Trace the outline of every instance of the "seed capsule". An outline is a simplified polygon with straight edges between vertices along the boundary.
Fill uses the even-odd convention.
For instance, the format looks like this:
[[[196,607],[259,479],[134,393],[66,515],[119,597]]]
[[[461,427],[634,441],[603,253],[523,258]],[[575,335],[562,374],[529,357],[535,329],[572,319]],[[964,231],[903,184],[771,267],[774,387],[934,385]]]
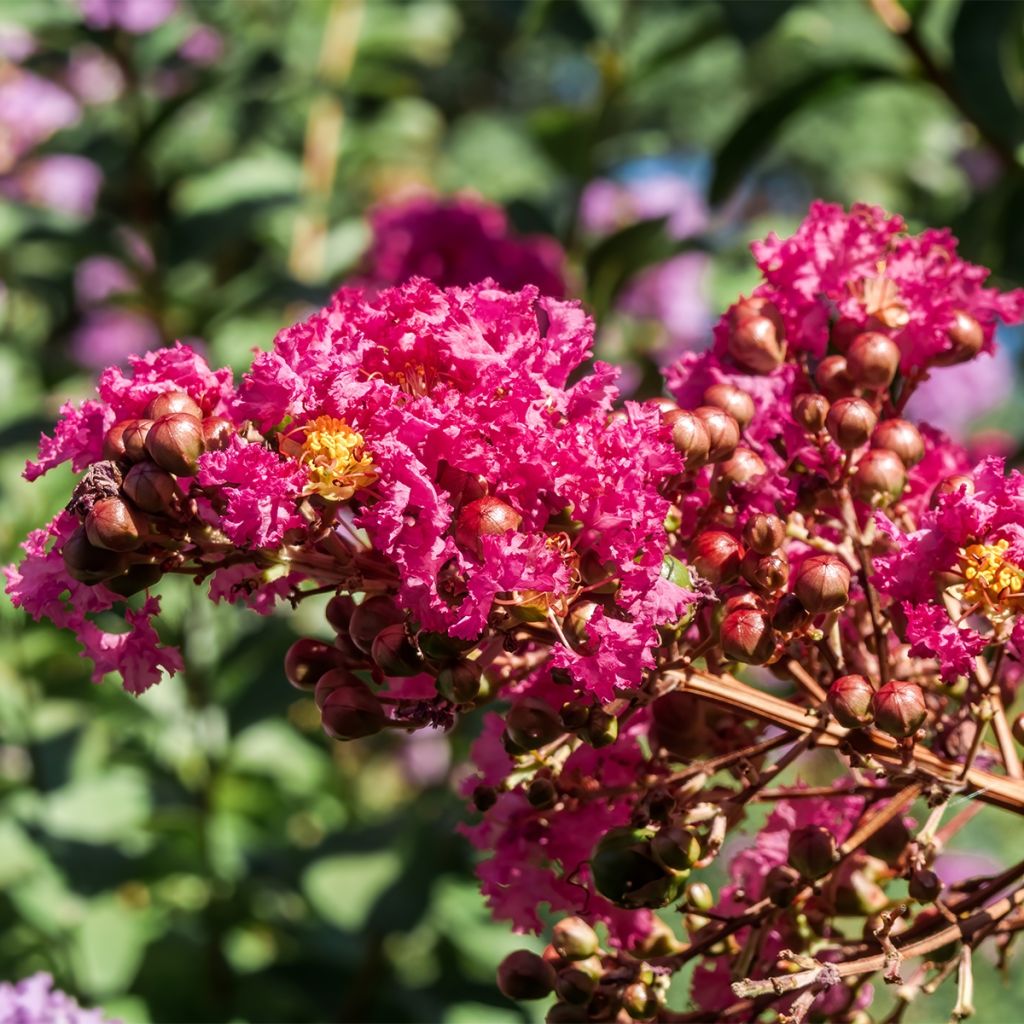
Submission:
[[[737,422],[741,430],[746,428],[753,419],[755,414],[755,407],[752,397],[746,392],[739,388],[729,384],[716,384],[707,388],[703,396],[703,405],[720,408],[733,417]]]
[[[385,727],[387,720],[380,702],[366,684],[340,686],[328,694],[321,707],[323,729],[332,738],[343,741],[366,737],[378,733]]]
[[[524,697],[511,706],[506,717],[506,731],[514,743],[525,750],[535,750],[551,742],[563,734],[563,728],[557,715],[546,702],[538,698]]]
[[[425,669],[416,648],[409,637],[404,622],[387,626],[376,635],[371,646],[371,656],[374,662],[386,676],[405,677],[416,675]]]
[[[651,840],[651,848],[653,856],[668,871],[684,871],[690,869],[701,857],[703,852],[699,838],[693,831],[683,828],[670,827],[659,830]]]
[[[689,554],[691,564],[701,576],[715,586],[719,586],[732,582],[738,575],[743,552],[740,543],[731,534],[716,530],[706,530],[697,535],[691,546]]]
[[[653,1017],[658,1011],[658,1002],[654,992],[649,986],[641,982],[633,982],[622,991],[622,1006],[629,1017],[635,1020],[647,1020]]]
[[[884,686],[875,693],[873,700],[875,724],[881,730],[897,738],[911,737],[924,723],[927,713],[923,692],[917,684],[906,681],[894,680]]]
[[[561,957],[573,961],[586,959],[599,951],[599,941],[596,932],[586,921],[578,917],[569,917],[560,921],[554,926],[552,934],[552,945]]]
[[[789,906],[803,886],[803,882],[800,873],[788,864],[780,864],[772,867],[765,877],[765,894],[776,906],[783,907]]]
[[[358,688],[366,684],[345,667],[339,668],[332,668],[322,674],[316,682],[314,689],[314,700],[318,708],[322,708],[329,695],[338,689],[349,687]]]
[[[163,573],[158,565],[149,563],[141,563],[132,565],[122,574],[104,581],[104,585],[113,592],[123,597],[128,597],[154,586],[162,577]]]
[[[881,421],[872,433],[871,440],[871,448],[891,451],[897,455],[908,469],[922,460],[925,453],[924,441],[918,429],[911,423],[902,419],[893,418]]]
[[[485,496],[464,506],[459,514],[454,533],[456,543],[482,558],[483,552],[482,538],[486,536],[501,536],[510,531],[517,531],[522,521],[522,516],[510,505],[494,497]]]
[[[181,413],[200,419],[203,414],[199,405],[187,393],[180,391],[169,391],[156,396],[148,405],[145,412],[147,418],[155,421],[165,416]]]
[[[237,431],[233,423],[224,417],[213,416],[204,418],[202,422],[202,430],[204,447],[205,451],[220,451],[227,448],[232,438],[236,435]]]
[[[847,603],[851,578],[849,569],[843,561],[834,555],[823,554],[808,557],[801,563],[796,572],[794,590],[802,605],[813,615],[834,611]]]
[[[605,711],[599,707],[595,706],[590,709],[585,729],[581,732],[580,737],[591,746],[598,749],[611,745],[618,738],[618,719],[615,715]]]
[[[814,374],[815,383],[826,398],[833,401],[839,398],[850,395],[854,388],[854,383],[848,371],[847,360],[843,355],[828,356],[819,363]]]
[[[792,408],[794,419],[808,433],[816,434],[823,430],[830,408],[830,403],[824,395],[815,393],[803,393],[794,399]]]
[[[795,594],[790,593],[782,596],[777,602],[771,620],[773,628],[782,633],[791,633],[807,624],[811,616]]]
[[[839,723],[847,728],[858,728],[870,724],[873,719],[872,703],[875,691],[867,679],[860,675],[852,674],[837,678],[828,690],[827,702],[832,713]]]
[[[591,856],[590,869],[594,884],[599,893],[616,905],[630,909],[663,907],[674,901],[682,894],[689,871],[669,871],[654,858],[650,842],[653,832],[649,830],[621,827],[610,830],[597,844]]]
[[[951,326],[948,331],[949,347],[932,359],[938,365],[952,365],[968,361],[976,356],[981,350],[984,344],[984,331],[977,319],[961,309],[953,313]]]
[[[908,893],[912,899],[925,903],[933,902],[941,893],[942,889],[941,881],[934,871],[925,868],[916,870],[910,876],[908,887]]]
[[[438,673],[436,684],[439,693],[452,703],[463,704],[473,701],[481,691],[482,671],[478,662],[471,660],[462,660],[450,666],[445,667]]]
[[[145,443],[154,421],[146,419],[134,419],[122,424],[121,442],[124,449],[124,455],[129,461],[139,462],[147,458]]]
[[[124,478],[123,487],[124,492],[134,505],[146,512],[156,515],[167,515],[180,507],[183,496],[175,478],[170,474],[153,463],[143,462],[133,466]]]
[[[872,835],[865,843],[865,850],[870,856],[878,858],[891,866],[895,866],[903,856],[911,839],[910,833],[901,816],[897,816]]]
[[[104,460],[119,461],[126,458],[125,446],[123,436],[124,431],[130,421],[122,421],[115,424],[105,432],[102,449]]]
[[[325,609],[325,617],[328,623],[335,632],[347,636],[352,615],[356,606],[351,597],[346,594],[337,594],[330,599]]]
[[[186,413],[172,413],[154,422],[146,437],[145,444],[146,451],[158,466],[179,476],[191,476],[196,472],[198,459],[204,450],[202,425],[200,419]]]
[[[903,462],[897,454],[887,449],[871,449],[862,456],[851,481],[851,488],[855,496],[866,502],[884,505],[890,504],[903,494],[907,481],[906,470]]]
[[[746,318],[732,326],[727,335],[727,348],[730,356],[742,368],[756,374],[769,374],[781,364],[785,357],[785,346],[780,332],[775,322],[767,316],[755,315]]]
[[[786,526],[780,518],[772,514],[756,513],[749,518],[744,526],[743,539],[746,546],[761,555],[768,555],[780,548],[786,537]]]
[[[135,550],[141,546],[145,527],[125,502],[118,498],[113,497],[103,499],[95,503],[85,520],[85,529],[89,542],[97,547],[104,548],[111,551],[124,552]]]
[[[744,609],[729,613],[722,622],[720,635],[723,654],[730,660],[750,664],[763,664],[771,657],[775,650],[777,638],[767,615],[760,611]]]
[[[89,585],[100,583],[124,573],[127,567],[127,561],[122,553],[94,546],[89,541],[84,527],[78,527],[65,542],[61,550],[62,557],[69,574],[74,580]]]
[[[533,779],[527,788],[527,802],[536,809],[545,810],[555,806],[558,799],[558,792],[551,780],[543,777]]]
[[[853,451],[867,443],[877,423],[877,416],[869,404],[863,399],[848,397],[839,399],[831,406],[826,422],[828,432],[839,447],[846,451]]]
[[[846,357],[848,373],[855,382],[867,388],[885,389],[891,384],[899,368],[901,354],[898,345],[887,336],[878,332],[866,332],[857,336],[852,343]]]
[[[712,491],[721,500],[725,500],[731,487],[746,488],[754,487],[760,479],[765,476],[766,466],[762,459],[752,450],[743,446],[737,446],[732,455],[716,467],[711,484]]]
[[[827,874],[835,864],[837,856],[836,840],[832,832],[819,825],[809,825],[793,831],[790,836],[788,848],[788,863],[806,879],[815,880]]]
[[[597,980],[584,971],[574,967],[559,971],[556,986],[556,992],[559,998],[572,1005],[568,1008],[576,1012],[575,1017],[561,1014],[556,1017],[556,1021],[575,1021],[586,1022],[590,1019],[583,1007],[590,1002],[597,988]],[[550,1013],[545,1021],[551,1021]]]
[[[684,458],[688,469],[698,468],[706,462],[711,444],[709,433],[702,418],[689,411],[680,410],[678,415],[674,415],[671,428],[673,445]]]
[[[554,968],[541,957],[527,950],[518,950],[508,955],[500,964],[497,973],[497,982],[499,990],[508,998],[514,1000],[531,1000],[545,998],[555,989],[556,975]]]
[[[709,438],[709,450],[706,458],[709,463],[721,462],[729,458],[736,449],[740,436],[740,429],[736,420],[729,414],[723,410],[713,406],[700,406],[693,413],[703,422]]]
[[[340,651],[332,646],[311,638],[301,638],[293,643],[285,654],[284,663],[284,670],[287,680],[294,688],[305,691],[313,691],[322,676],[331,670],[344,667],[344,660]]]
[[[371,654],[374,640],[380,631],[388,626],[403,622],[405,616],[390,598],[383,596],[375,596],[365,600],[352,611],[349,623],[349,636],[357,648],[365,654]]]
[[[780,591],[786,587],[789,577],[789,561],[785,554],[780,551],[761,556],[751,549],[744,557],[741,563],[741,574],[746,581],[762,592],[769,593]]]

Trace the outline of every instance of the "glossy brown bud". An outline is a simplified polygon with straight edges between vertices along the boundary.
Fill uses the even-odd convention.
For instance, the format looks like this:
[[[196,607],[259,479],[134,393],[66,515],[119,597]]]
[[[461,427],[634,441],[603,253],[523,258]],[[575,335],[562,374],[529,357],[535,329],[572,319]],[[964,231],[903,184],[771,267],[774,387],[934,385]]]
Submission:
[[[508,998],[514,1000],[531,1000],[545,998],[553,991],[556,983],[556,974],[554,968],[540,956],[527,950],[518,950],[508,955],[500,964],[497,973],[497,982],[499,990]]]
[[[585,727],[589,719],[591,705],[582,701],[570,701],[563,704],[559,714],[560,720],[566,730],[574,732]]]
[[[166,416],[180,413],[189,415],[198,419],[202,419],[203,413],[199,405],[187,393],[180,391],[167,391],[153,398],[145,410],[145,417],[154,421]]]
[[[1024,746],[1024,712],[1020,712],[1014,719],[1012,727],[1012,733],[1018,744]]]
[[[800,873],[788,864],[779,864],[771,868],[765,877],[765,894],[776,906],[783,907],[789,906],[803,887],[803,881]]]
[[[739,541],[729,533],[716,530],[706,530],[697,535],[690,547],[689,556],[690,563],[700,576],[717,586],[732,582],[738,575],[743,552]]]
[[[874,723],[879,729],[897,738],[911,737],[924,723],[927,713],[923,692],[917,684],[906,681],[894,680],[879,689],[875,694],[873,699]]]
[[[942,892],[942,884],[935,872],[926,868],[913,871],[910,877],[908,885],[908,893],[911,898],[920,902],[927,903],[933,902]]]
[[[945,495],[962,493],[968,496],[975,494],[976,486],[972,477],[967,474],[954,474],[945,478],[936,485],[932,497],[932,506],[936,505],[941,497]]]
[[[474,789],[472,795],[472,801],[476,809],[481,813],[485,813],[497,803],[498,795],[493,786],[479,784]]]
[[[115,461],[119,461],[126,458],[126,454],[123,434],[126,427],[130,421],[121,421],[113,425],[104,435],[102,450],[104,459]]]
[[[703,422],[709,438],[709,450],[706,458],[708,462],[713,463],[724,461],[735,451],[740,439],[740,429],[736,420],[729,414],[723,410],[713,406],[700,406],[693,412]]]
[[[673,399],[666,396],[656,396],[643,402],[643,406],[656,410],[661,416],[666,425],[670,424],[675,413],[679,411],[679,406]]]
[[[133,466],[126,475],[123,484],[124,493],[136,506],[146,512],[156,515],[168,515],[180,508],[183,496],[175,478],[170,474],[153,463],[143,462]]]
[[[771,620],[773,628],[782,633],[790,633],[805,626],[812,617],[794,593],[782,595],[775,607]]]
[[[201,423],[205,451],[220,451],[226,449],[237,432],[235,425],[229,420],[223,417],[214,416],[204,418]]]
[[[767,316],[752,316],[730,327],[727,338],[727,350],[734,361],[743,369],[756,374],[769,374],[781,364],[785,357],[785,346],[776,324]]]
[[[384,628],[404,621],[404,614],[390,598],[379,595],[367,599],[353,609],[349,622],[349,636],[357,648],[365,654],[371,654],[373,642],[379,632]]]
[[[769,299],[759,296],[753,296],[748,298],[741,297],[728,311],[727,315],[730,325],[737,325],[757,316],[762,316],[767,318],[773,323],[780,338],[785,335],[785,328],[783,319],[776,305]]]
[[[287,680],[294,688],[305,691],[313,691],[321,677],[331,670],[344,667],[344,659],[342,654],[337,648],[312,638],[302,638],[295,641],[286,652],[284,660],[284,670]]]
[[[863,501],[876,504],[885,505],[897,500],[902,495],[907,483],[906,469],[902,460],[892,451],[882,448],[867,450],[860,459],[851,481],[851,488],[855,496]]]
[[[651,851],[654,859],[668,871],[688,871],[703,855],[702,845],[696,833],[689,829],[676,827],[666,827],[659,830],[651,839]]]
[[[765,555],[770,554],[780,548],[786,538],[786,525],[778,516],[766,513],[756,513],[749,518],[744,526],[743,533],[743,540],[746,546],[758,554]]]
[[[352,598],[346,594],[336,594],[330,600],[325,609],[325,617],[328,623],[336,633],[348,635],[351,618],[356,606]]]
[[[863,399],[847,397],[838,399],[831,407],[826,422],[828,432],[839,447],[846,451],[852,451],[866,444],[877,424],[877,417],[871,406]]]
[[[837,721],[846,728],[858,728],[870,724],[873,719],[872,705],[875,691],[866,678],[860,675],[851,674],[837,678],[830,687],[827,696],[828,706]]]
[[[454,534],[456,542],[461,546],[481,557],[483,552],[482,538],[486,536],[501,536],[510,531],[517,531],[522,521],[522,516],[506,502],[491,496],[485,496],[469,503],[461,509],[457,521]]]
[[[819,825],[809,825],[792,831],[788,846],[788,863],[806,879],[815,880],[824,876],[831,870],[837,860],[837,847],[835,838],[831,831]]]
[[[359,678],[346,668],[332,668],[322,674],[316,682],[314,689],[314,700],[318,708],[322,708],[328,696],[337,689],[348,687],[358,688],[365,685]]]
[[[583,1007],[590,1002],[597,988],[598,982],[589,973],[574,967],[559,971],[556,986],[556,992],[559,998],[571,1005],[571,1009],[576,1010],[577,1016],[557,1015],[556,1020],[568,1020],[586,1022],[590,1019]],[[550,1014],[545,1020],[551,1020]]]
[[[533,808],[543,810],[553,808],[557,802],[559,794],[554,784],[549,778],[539,777],[532,780],[527,788],[527,801]]]
[[[703,396],[703,405],[719,408],[731,415],[737,422],[741,430],[746,428],[753,419],[756,411],[752,397],[745,391],[732,385],[723,383],[712,385],[707,388]]]
[[[687,468],[694,469],[706,463],[711,444],[710,436],[703,420],[692,412],[680,410],[679,414],[673,417],[671,429],[673,446],[686,460]]]
[[[951,365],[968,361],[980,352],[984,344],[984,331],[977,319],[961,309],[953,313],[951,325],[948,331],[949,347],[932,359],[936,365]]]
[[[409,636],[404,623],[396,623],[385,627],[377,633],[371,646],[371,656],[374,662],[386,676],[403,677],[415,675],[423,671],[424,667],[417,650]]]
[[[854,383],[848,372],[847,360],[844,356],[832,355],[825,358],[819,363],[814,372],[815,383],[826,398],[833,401],[839,398],[850,395],[854,388]]]
[[[618,718],[613,714],[605,711],[599,707],[595,706],[590,709],[586,726],[580,734],[581,738],[591,746],[598,749],[611,745],[618,738]]]
[[[84,525],[89,542],[95,546],[118,552],[125,552],[134,550],[141,546],[146,530],[145,523],[132,510],[127,503],[115,496],[98,501],[86,517]]]
[[[124,597],[128,597],[154,586],[161,579],[163,574],[159,565],[148,563],[139,563],[130,566],[124,573],[104,581],[104,585],[113,592]]]
[[[526,750],[535,750],[553,741],[563,734],[564,730],[557,714],[546,702],[538,698],[524,697],[516,701],[509,710],[506,717],[506,731],[513,742],[518,746]]]
[[[813,615],[833,611],[845,605],[848,599],[851,575],[846,563],[834,555],[822,554],[807,557],[796,570],[794,590],[802,605]]]
[[[873,432],[871,438],[871,447],[894,452],[908,469],[917,464],[925,456],[925,446],[921,434],[913,424],[903,419],[892,418],[880,422]]]
[[[123,554],[93,545],[89,541],[84,527],[78,527],[69,537],[61,550],[64,562],[70,576],[76,581],[90,585],[106,581],[125,572],[128,564]]]
[[[879,859],[891,866],[895,866],[900,860],[906,851],[907,846],[911,839],[910,833],[902,817],[898,816],[888,822],[873,834],[865,843],[865,851],[871,856]]]
[[[792,408],[794,419],[803,429],[809,433],[815,434],[824,429],[828,413],[830,409],[830,403],[824,395],[815,393],[803,393],[794,399]]]
[[[711,484],[712,492],[721,500],[725,500],[731,487],[746,488],[754,486],[766,474],[766,466],[762,459],[752,450],[743,446],[738,446],[729,458],[717,465]]]
[[[586,921],[578,917],[568,917],[555,924],[552,934],[552,945],[561,957],[573,961],[586,959],[599,951],[599,941],[596,932]]]
[[[852,343],[846,356],[848,373],[854,382],[866,388],[880,389],[888,387],[892,382],[899,368],[901,353],[896,343],[886,335],[878,332],[866,332],[857,336]]]
[[[146,419],[134,419],[121,424],[122,428],[121,439],[123,445],[125,457],[132,462],[140,462],[147,458],[145,443],[154,421]]]
[[[723,654],[727,659],[748,664],[763,664],[771,657],[775,650],[777,638],[766,614],[760,611],[745,609],[727,614],[721,625],[720,635]]]
[[[779,591],[785,588],[789,578],[789,561],[785,554],[779,550],[763,556],[751,550],[744,557],[741,563],[741,574],[748,583],[759,590],[768,593]]]
[[[146,437],[145,445],[147,453],[160,467],[179,476],[191,476],[196,472],[198,459],[204,449],[202,425],[199,419],[186,413],[172,413],[154,422]]]
[[[478,662],[473,660],[462,660],[444,668],[438,673],[436,683],[438,692],[446,699],[456,704],[464,704],[473,701],[481,691],[482,670]]]
[[[637,981],[630,984],[623,990],[621,998],[622,1007],[630,1018],[637,1020],[647,1020],[653,1017],[658,1011],[659,1005],[655,994],[652,988],[642,982]]]
[[[327,735],[338,740],[346,741],[377,734],[386,726],[387,719],[380,701],[365,683],[341,686],[328,693],[321,707],[322,726]]]

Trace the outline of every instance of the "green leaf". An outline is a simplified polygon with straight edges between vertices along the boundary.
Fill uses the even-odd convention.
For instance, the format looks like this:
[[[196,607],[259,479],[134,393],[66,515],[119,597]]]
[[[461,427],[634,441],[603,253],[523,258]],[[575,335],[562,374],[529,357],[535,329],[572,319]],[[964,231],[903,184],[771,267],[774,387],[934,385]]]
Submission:
[[[71,959],[78,987],[89,996],[97,997],[126,990],[138,972],[146,947],[159,931],[156,912],[147,907],[132,907],[115,894],[107,893],[89,902],[72,940]]]
[[[77,780],[55,791],[47,797],[40,814],[40,823],[45,830],[55,837],[93,844],[115,843],[136,837],[148,820],[151,808],[149,791],[144,773],[128,767],[114,767],[104,774]]]
[[[304,873],[301,886],[311,904],[322,917],[337,927],[351,931],[359,929],[376,900],[399,876],[402,865],[400,856],[393,850],[333,856],[317,861]]]
[[[719,204],[730,195],[756,161],[772,146],[785,123],[791,118],[811,106],[826,102],[866,83],[891,76],[890,70],[873,65],[853,65],[845,67],[815,70],[751,109],[716,154],[714,175],[710,189],[710,199],[713,204]]]

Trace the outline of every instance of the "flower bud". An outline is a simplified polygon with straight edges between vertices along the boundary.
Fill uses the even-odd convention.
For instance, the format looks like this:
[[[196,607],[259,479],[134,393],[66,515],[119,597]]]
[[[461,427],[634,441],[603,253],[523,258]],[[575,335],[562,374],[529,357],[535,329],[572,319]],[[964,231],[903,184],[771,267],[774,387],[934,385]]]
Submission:
[[[743,446],[737,446],[731,456],[716,467],[711,483],[712,491],[721,500],[725,500],[731,487],[749,488],[754,486],[766,474],[766,466],[762,459],[752,450]]]
[[[824,395],[815,393],[805,393],[797,396],[793,401],[792,409],[794,421],[809,433],[816,434],[824,428],[830,407],[830,403]]]
[[[814,373],[815,382],[822,393],[827,399],[833,401],[844,396],[850,395],[854,388],[854,383],[849,374],[846,357],[838,355],[828,356],[819,363]]]
[[[142,462],[133,466],[125,476],[123,484],[124,493],[134,504],[144,511],[156,515],[167,515],[180,508],[183,496],[175,478],[169,473],[151,462]]]
[[[147,453],[160,467],[179,476],[192,476],[196,471],[198,458],[203,452],[203,434],[201,420],[186,413],[172,413],[154,422],[146,437],[145,444]]]
[[[107,549],[97,547],[90,543],[84,527],[78,527],[65,542],[61,551],[66,568],[73,579],[84,584],[93,585],[124,573],[127,567],[127,563],[123,554]]]
[[[765,877],[765,894],[776,906],[783,907],[789,906],[803,886],[803,882],[800,873],[788,864],[780,864],[771,868]]]
[[[683,828],[670,827],[659,830],[651,840],[651,851],[656,861],[669,871],[687,871],[702,857],[702,850],[699,838],[693,831]]]
[[[851,489],[856,497],[865,502],[886,505],[898,500],[903,493],[907,482],[906,469],[901,459],[893,452],[883,448],[867,450],[860,459],[851,481]]]
[[[834,611],[845,605],[848,599],[851,579],[850,571],[846,564],[836,556],[827,554],[806,557],[796,571],[794,591],[805,609],[813,615]]]
[[[371,646],[371,656],[375,664],[387,676],[401,677],[415,675],[423,671],[424,667],[417,650],[409,637],[404,623],[397,623],[385,627],[377,633]]]
[[[777,306],[770,300],[761,296],[752,296],[748,298],[741,297],[727,312],[728,323],[734,326],[745,322],[753,317],[760,316],[768,318],[775,326],[777,334],[781,339],[785,334],[785,325]]]
[[[497,973],[497,982],[499,990],[508,998],[514,1000],[531,1000],[545,998],[555,989],[556,975],[554,968],[540,956],[527,950],[518,950],[506,956],[499,966]]]
[[[558,799],[558,792],[550,778],[539,777],[532,780],[527,788],[527,801],[533,808],[543,810],[554,807]]]
[[[346,594],[336,594],[330,600],[325,609],[325,617],[328,623],[336,633],[348,635],[350,620],[356,606],[351,597]]]
[[[349,623],[349,636],[357,648],[365,654],[371,654],[374,639],[381,630],[388,626],[404,622],[404,615],[390,598],[383,596],[374,596],[365,600],[353,609]]]
[[[782,633],[791,633],[807,624],[811,616],[795,594],[785,594],[780,598],[775,607],[771,620],[773,628]]]
[[[493,786],[482,784],[478,784],[473,790],[471,799],[476,810],[481,813],[485,813],[493,807],[497,802],[498,796],[497,792]]]
[[[332,738],[345,741],[361,738],[379,733],[385,726],[387,722],[381,703],[366,684],[357,681],[358,685],[344,685],[332,690],[326,697],[321,707],[323,730]]]
[[[911,898],[923,903],[933,902],[941,894],[942,888],[941,881],[934,871],[925,868],[913,871],[910,877],[908,887],[908,893]]]
[[[703,422],[709,438],[709,450],[706,458],[709,463],[717,463],[729,458],[735,450],[739,442],[740,430],[738,423],[730,414],[714,406],[700,406],[693,413]]]
[[[898,816],[888,822],[874,833],[865,843],[865,852],[891,866],[895,866],[900,860],[904,854],[911,837],[902,816]]]
[[[153,425],[153,421],[146,419],[136,419],[127,421],[122,424],[121,442],[124,449],[124,455],[129,461],[136,462],[143,461],[147,456],[147,451],[145,445],[149,432]]]
[[[704,421],[692,412],[680,410],[679,414],[673,416],[671,428],[673,445],[684,458],[688,469],[695,469],[706,463],[711,444],[709,433]]]
[[[971,497],[975,492],[976,486],[972,477],[967,474],[954,474],[945,478],[936,486],[932,496],[932,506],[936,505],[943,495],[962,493]]]
[[[436,683],[438,692],[446,699],[456,704],[470,703],[477,697],[481,689],[482,669],[477,661],[464,659],[444,668],[438,673]]]
[[[733,581],[738,576],[742,555],[741,544],[731,534],[717,530],[706,530],[697,535],[690,548],[689,556],[691,564],[701,576],[715,586],[727,584]]]
[[[579,737],[596,749],[608,746],[615,742],[618,736],[618,718],[613,714],[609,713],[594,705],[589,712],[586,726]]]
[[[883,731],[897,738],[911,737],[925,721],[927,713],[923,692],[917,684],[906,681],[893,680],[878,690],[874,695],[873,702],[875,725]]]
[[[686,899],[688,906],[699,911],[711,910],[714,906],[715,902],[714,896],[710,886],[703,882],[692,882],[686,888]]]
[[[585,727],[589,719],[591,705],[580,701],[571,701],[563,704],[559,717],[566,731],[574,732]]]
[[[837,678],[828,690],[827,701],[830,710],[840,724],[851,729],[866,726],[873,720],[872,702],[874,697],[874,689],[865,677],[853,673]]]
[[[463,507],[459,514],[454,533],[455,540],[461,546],[481,557],[483,553],[482,538],[486,536],[501,536],[510,531],[517,531],[522,521],[522,516],[511,506],[497,498],[490,496],[485,496],[469,503]]]
[[[330,670],[344,667],[344,659],[340,651],[332,646],[311,638],[301,638],[294,642],[285,654],[284,663],[284,672],[289,683],[296,689],[307,691],[313,691],[321,677]]]
[[[644,401],[643,405],[648,408],[656,410],[661,416],[663,420],[666,424],[670,424],[675,413],[679,411],[679,406],[672,398],[665,396],[656,396]]]
[[[733,417],[737,422],[741,430],[746,428],[753,419],[755,414],[755,407],[752,397],[746,392],[741,389],[730,384],[721,383],[712,385],[705,390],[703,397],[703,404],[721,409]]]
[[[559,1001],[552,1004],[547,1011],[544,1018],[545,1024],[587,1024],[591,1021],[590,1008],[582,1005],[575,1005],[567,1001]]]
[[[167,391],[153,398],[145,410],[145,417],[155,421],[165,416],[176,414],[186,414],[198,419],[202,419],[202,409],[189,395],[181,391]]]
[[[127,503],[119,498],[112,497],[97,501],[86,517],[84,525],[89,542],[95,546],[113,551],[124,552],[135,550],[143,544],[143,535],[146,531],[145,523],[134,513]]]
[[[789,576],[789,562],[784,552],[780,551],[761,556],[754,551],[748,551],[741,563],[741,574],[748,583],[759,590],[768,593],[779,591],[785,589]]]
[[[848,397],[839,399],[831,406],[826,422],[828,432],[839,447],[846,451],[853,451],[867,443],[877,423],[877,417],[871,406],[864,399]]]
[[[805,878],[812,881],[824,876],[833,868],[837,858],[837,849],[835,837],[830,830],[818,825],[809,825],[792,831],[788,846],[788,863]]]
[[[877,332],[866,332],[857,336],[852,343],[846,356],[848,373],[855,382],[863,387],[879,389],[888,387],[892,382],[899,368],[901,354],[898,345],[884,334]]]
[[[727,659],[749,664],[762,664],[769,660],[775,650],[777,638],[766,614],[760,611],[745,609],[729,613],[722,622],[720,634],[723,653]]]
[[[951,365],[968,361],[976,356],[981,350],[984,344],[984,332],[978,320],[963,310],[956,310],[952,316],[952,323],[948,331],[949,347],[934,357],[933,362],[938,365]]]
[[[229,420],[223,417],[213,416],[204,418],[201,424],[204,448],[205,451],[220,451],[227,448],[231,440],[237,433],[235,425]]]
[[[897,455],[908,469],[923,459],[925,452],[924,441],[918,429],[911,423],[902,419],[892,418],[880,422],[873,432],[871,438],[871,448],[891,451]]]
[[[318,708],[322,708],[329,695],[337,689],[348,687],[353,687],[357,689],[366,685],[346,667],[336,667],[330,669],[319,676],[315,683],[314,690],[314,700]]]
[[[104,581],[104,585],[113,592],[123,597],[128,597],[154,586],[161,579],[163,574],[159,565],[151,563],[139,563],[130,566],[125,573]]]
[[[598,936],[592,927],[584,920],[576,916],[563,919],[554,926],[552,936],[552,944],[561,957],[573,961],[586,959],[598,952],[599,946]]]
[[[127,458],[123,436],[124,431],[130,421],[120,421],[107,430],[104,436],[102,449],[104,460],[118,461]]]
[[[631,1019],[638,1020],[647,1020],[653,1017],[658,1011],[659,1005],[655,994],[651,987],[637,980],[624,988],[621,998],[622,1007]]]
[[[616,905],[630,909],[663,907],[677,899],[682,893],[688,872],[668,871],[654,859],[650,843],[652,831],[621,827],[610,830],[597,844],[591,856],[590,867],[594,884],[599,893]]]
[[[597,981],[589,974],[584,971],[574,967],[559,971],[556,986],[556,992],[559,998],[572,1005],[572,1008],[581,1007],[589,1003],[597,988]],[[582,1010],[577,1018],[563,1018],[579,1020],[585,1022],[590,1018]]]
[[[538,698],[524,697],[516,701],[509,710],[506,717],[506,731],[514,743],[525,750],[536,750],[557,739],[564,731],[558,716],[546,702]]]
[[[743,530],[743,540],[748,548],[761,555],[768,555],[780,548],[786,538],[786,526],[780,518],[772,514],[756,513],[747,520]]]
[[[785,345],[775,322],[767,316],[754,315],[730,326],[727,337],[727,350],[735,362],[743,369],[756,374],[768,374],[777,368],[785,359]]]
[[[1014,720],[1012,727],[1012,733],[1018,744],[1024,745],[1024,712],[1020,712]]]

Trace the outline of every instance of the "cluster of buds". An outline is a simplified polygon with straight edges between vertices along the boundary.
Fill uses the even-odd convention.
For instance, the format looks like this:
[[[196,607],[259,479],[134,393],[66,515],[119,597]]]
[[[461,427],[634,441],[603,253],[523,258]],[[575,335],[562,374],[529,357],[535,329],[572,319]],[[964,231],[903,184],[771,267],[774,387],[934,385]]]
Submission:
[[[1024,771],[1009,721],[1024,647],[1024,479],[992,459],[972,468],[966,453],[930,427],[907,419],[906,402],[931,368],[965,360],[990,348],[996,320],[1024,320],[1024,294],[987,290],[944,232],[912,236],[877,209],[816,206],[794,237],[754,245],[764,283],[721,318],[710,350],[688,354],[666,372],[666,397],[616,404],[609,367],[573,374],[589,356],[593,328],[575,304],[483,286],[439,289],[422,280],[371,295],[344,289],[323,312],[284,332],[237,386],[180,350],[101,381],[100,402],[69,413],[32,474],[66,458],[86,473],[68,512],[28,541],[26,562],[8,572],[15,602],[78,631],[99,668],[146,665],[145,686],[181,665],[152,647],[155,596],[136,611],[116,588],[127,573],[183,571],[264,613],[277,601],[329,595],[322,633],[296,641],[284,659],[287,682],[316,703],[329,737],[354,741],[392,730],[453,727],[487,707],[462,786],[477,819],[463,829],[481,851],[480,886],[495,914],[525,931],[543,931],[539,905],[568,916],[541,957],[521,950],[502,963],[498,985],[511,999],[555,997],[548,1020],[751,1020],[772,1008],[793,1021],[866,1019],[873,975],[902,984],[897,1003],[959,971],[969,987],[970,951],[989,936],[1005,944],[1018,928],[1024,866],[967,879],[945,864],[944,843],[982,806],[1024,812]],[[112,664],[92,615],[123,606],[131,657]],[[673,976],[692,965],[691,1014],[667,1009]],[[739,841],[760,802],[772,808],[755,838]],[[727,855],[728,882],[716,886],[712,865]],[[900,964],[919,955],[928,959],[905,978]]]

